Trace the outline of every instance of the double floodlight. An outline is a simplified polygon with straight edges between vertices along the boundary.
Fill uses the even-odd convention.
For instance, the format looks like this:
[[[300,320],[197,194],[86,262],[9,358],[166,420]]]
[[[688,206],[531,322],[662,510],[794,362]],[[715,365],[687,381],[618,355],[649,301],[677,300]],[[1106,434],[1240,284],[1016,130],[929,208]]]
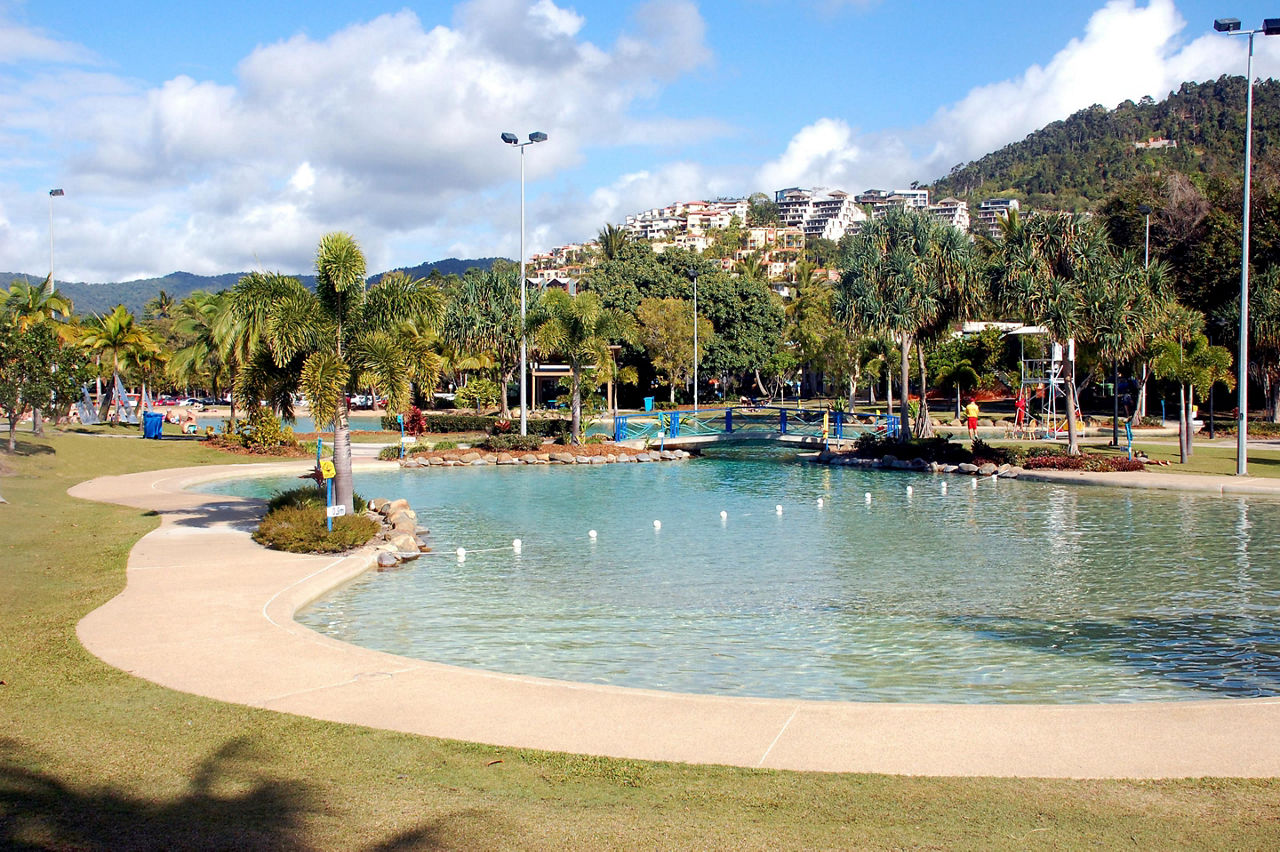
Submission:
[[[1241,21],[1236,18],[1220,18],[1214,20],[1214,27],[1215,31],[1226,33],[1232,33],[1241,31]],[[1265,35],[1275,35],[1280,34],[1280,18],[1264,19],[1260,31]]]
[[[514,133],[504,131],[501,135],[501,140],[505,143],[512,145],[520,145],[519,137]],[[547,134],[542,132],[534,132],[529,135],[529,142],[522,144],[529,144],[543,142],[547,140]]]

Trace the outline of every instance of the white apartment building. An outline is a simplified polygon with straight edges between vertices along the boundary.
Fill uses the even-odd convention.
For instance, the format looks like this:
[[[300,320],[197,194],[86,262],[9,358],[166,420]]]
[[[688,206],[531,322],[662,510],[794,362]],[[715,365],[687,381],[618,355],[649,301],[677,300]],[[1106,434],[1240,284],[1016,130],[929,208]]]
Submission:
[[[976,234],[984,234],[994,239],[1001,235],[1000,221],[1007,218],[1011,210],[1015,211],[1021,209],[1017,199],[991,198],[979,204],[976,212],[976,216],[971,226],[971,230]]]
[[[854,197],[857,204],[871,206],[873,219],[883,218],[890,209],[898,208],[929,210],[929,190],[911,189],[896,189],[892,190],[868,189]]]
[[[670,205],[627,216],[624,227],[633,238],[670,243],[677,234],[705,235],[709,230],[728,228],[734,216],[745,224],[749,202],[745,199],[723,199],[711,201],[678,202]]]
[[[780,221],[783,226],[799,229],[808,238],[821,238],[837,241],[867,218],[855,199],[844,190],[820,188],[808,189],[793,187],[775,191],[775,201],[778,205]]]
[[[936,218],[962,232],[968,232],[970,225],[970,214],[967,202],[954,198],[946,198],[928,206],[928,212]]]

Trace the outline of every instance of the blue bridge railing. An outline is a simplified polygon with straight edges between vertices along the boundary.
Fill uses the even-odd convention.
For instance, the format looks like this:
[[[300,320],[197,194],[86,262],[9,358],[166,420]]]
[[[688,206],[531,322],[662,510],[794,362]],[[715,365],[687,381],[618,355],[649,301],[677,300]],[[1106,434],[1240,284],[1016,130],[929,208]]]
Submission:
[[[731,436],[744,439],[790,435],[840,440],[870,433],[896,437],[900,427],[897,415],[853,415],[840,411],[769,406],[736,406],[692,411],[666,411],[614,416],[613,436],[615,441],[704,436]]]

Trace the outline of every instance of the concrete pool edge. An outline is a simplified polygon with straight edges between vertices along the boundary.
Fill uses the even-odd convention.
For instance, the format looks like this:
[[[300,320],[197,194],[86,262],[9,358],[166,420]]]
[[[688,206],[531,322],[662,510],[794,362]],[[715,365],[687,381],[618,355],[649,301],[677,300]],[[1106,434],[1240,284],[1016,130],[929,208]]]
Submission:
[[[292,621],[296,609],[369,568],[367,553],[335,558],[269,552],[250,541],[249,530],[261,509],[260,501],[192,493],[185,488],[211,479],[305,472],[309,462],[186,468],[95,479],[69,489],[71,496],[156,510],[162,525],[136,543],[129,556],[125,591],[81,620],[76,632],[87,649],[110,664],[164,686],[212,698],[335,721],[460,740],[627,758],[784,769],[924,775],[1036,777],[1272,777],[1280,774],[1280,699],[1101,705],[958,705],[868,704],[697,696],[564,682],[464,669],[371,651],[326,638]]]

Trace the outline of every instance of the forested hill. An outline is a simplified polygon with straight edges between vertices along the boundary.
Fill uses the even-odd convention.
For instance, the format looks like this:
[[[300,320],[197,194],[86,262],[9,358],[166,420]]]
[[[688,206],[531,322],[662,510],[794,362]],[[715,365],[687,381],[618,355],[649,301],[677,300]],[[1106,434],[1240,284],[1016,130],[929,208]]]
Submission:
[[[1159,103],[1147,96],[1137,103],[1128,100],[1111,110],[1095,104],[978,160],[953,168],[950,174],[929,187],[934,198],[956,196],[976,202],[998,195],[1017,197],[1034,209],[1089,210],[1133,177],[1174,169],[1188,175],[1237,174],[1243,170],[1246,90],[1244,77],[1224,77],[1202,84],[1186,83]],[[1254,83],[1254,158],[1266,158],[1280,142],[1280,82],[1269,79]],[[1144,143],[1154,138],[1176,142],[1177,147],[1136,148],[1134,142]]]
[[[185,272],[174,272],[162,277],[112,283],[86,283],[58,281],[57,286],[62,294],[72,299],[76,313],[81,315],[106,313],[120,303],[136,315],[141,316],[145,303],[156,296],[162,290],[176,301],[180,301],[191,293],[200,290],[215,292],[232,287],[245,273],[230,273],[214,276],[203,276]],[[421,264],[404,270],[416,277],[428,278],[435,274],[445,276],[453,274],[460,274],[473,267],[489,268],[497,258],[465,259],[449,258],[444,260]],[[17,273],[0,273],[0,288],[6,288],[14,279],[23,278],[38,283],[48,276]],[[298,275],[299,279],[309,287],[314,287],[314,275]],[[383,273],[379,273],[368,280],[375,281]]]

